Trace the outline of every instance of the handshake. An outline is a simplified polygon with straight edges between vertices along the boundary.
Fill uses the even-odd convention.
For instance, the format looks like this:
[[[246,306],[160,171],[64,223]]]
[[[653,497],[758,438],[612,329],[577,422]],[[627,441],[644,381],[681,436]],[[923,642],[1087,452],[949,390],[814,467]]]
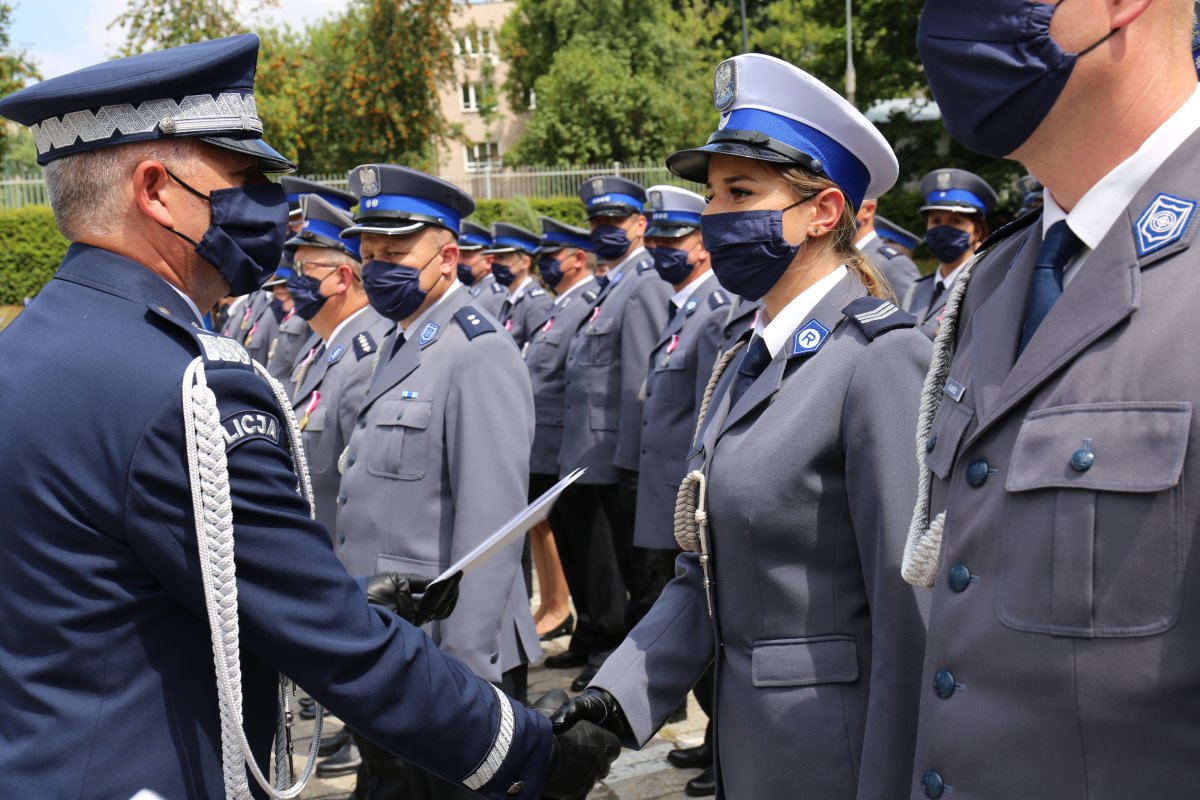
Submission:
[[[602,689],[590,688],[573,700],[560,688],[547,693],[530,707],[552,721],[554,732],[551,755],[543,790],[544,797],[560,799],[584,798],[597,782],[605,777],[621,750],[620,737],[629,730],[624,714],[614,698]],[[367,580],[368,599],[371,603],[388,609],[415,625],[448,617],[457,603],[460,574],[440,583],[431,585],[431,579],[416,575],[390,572],[370,576]]]

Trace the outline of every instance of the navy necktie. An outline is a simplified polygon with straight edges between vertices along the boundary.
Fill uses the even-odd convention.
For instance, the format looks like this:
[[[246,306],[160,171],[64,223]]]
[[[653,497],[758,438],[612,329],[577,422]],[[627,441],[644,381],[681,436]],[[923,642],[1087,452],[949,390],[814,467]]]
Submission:
[[[404,333],[397,326],[396,334],[391,353],[389,359],[395,356],[395,355],[403,345],[406,340]]]
[[[679,309],[674,302],[669,300],[668,303],[668,323],[672,322],[677,313]]]
[[[928,306],[925,313],[925,320],[929,319],[937,307],[938,302],[945,291],[945,286],[940,277],[935,277],[933,288]]]
[[[739,363],[738,368],[731,391],[731,408],[735,405],[772,360],[770,353],[763,339],[756,335]]]
[[[1083,244],[1070,228],[1064,219],[1052,225],[1047,232],[1038,253],[1034,267],[1028,303],[1017,355],[1022,353],[1038,328],[1063,292],[1064,268],[1074,255],[1079,252]]]

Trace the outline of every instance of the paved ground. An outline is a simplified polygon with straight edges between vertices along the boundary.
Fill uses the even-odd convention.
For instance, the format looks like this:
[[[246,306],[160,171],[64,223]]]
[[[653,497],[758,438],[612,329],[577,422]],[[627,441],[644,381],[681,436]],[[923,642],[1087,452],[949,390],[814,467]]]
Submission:
[[[614,766],[609,778],[588,796],[594,800],[651,800],[684,798],[683,786],[688,780],[698,774],[700,770],[681,770],[671,767],[664,758],[671,748],[693,746],[702,741],[706,718],[690,695],[687,720],[667,726],[641,751],[625,750]],[[567,691],[578,670],[553,670],[542,667],[539,663],[530,670],[529,696],[534,699],[556,687]],[[301,798],[308,800],[328,800],[345,797],[354,787],[354,776],[325,780],[314,776]],[[307,753],[311,740],[312,722],[301,721],[296,732],[297,771],[303,767],[303,754]],[[546,656],[564,651],[568,636],[543,645]],[[326,722],[325,733],[331,732],[341,727],[340,721],[331,719]]]

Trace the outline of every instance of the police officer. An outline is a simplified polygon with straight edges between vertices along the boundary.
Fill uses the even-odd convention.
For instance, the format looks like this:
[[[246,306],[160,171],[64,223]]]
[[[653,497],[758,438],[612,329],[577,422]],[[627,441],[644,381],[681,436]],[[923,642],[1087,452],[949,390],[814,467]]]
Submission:
[[[925,202],[921,209],[926,215],[925,243],[938,263],[936,270],[913,283],[903,302],[904,309],[916,317],[922,330],[932,339],[936,335],[950,290],[962,269],[989,233],[986,216],[997,203],[996,193],[981,177],[964,170],[945,167],[929,173],[921,181],[920,190]]]
[[[473,304],[484,309],[494,316],[499,317],[501,307],[508,294],[505,287],[496,282],[492,269],[493,256],[487,252],[493,242],[490,229],[464,220],[458,241],[460,256],[458,275],[460,282],[468,287]]]
[[[611,532],[613,548],[629,600],[624,619],[629,627],[648,610],[659,587],[657,559],[646,550],[632,546],[642,407],[641,391],[650,352],[666,320],[669,285],[657,277],[651,257],[642,244],[647,222],[643,214],[645,189],[632,180],[600,175],[582,183],[579,194],[587,209],[591,242],[599,257],[611,262],[604,286],[590,314],[572,338],[567,357],[564,435],[558,462],[563,475],[579,466],[588,469],[567,501],[572,508],[571,535],[580,537],[580,550],[591,551],[586,539],[595,528],[592,518],[596,505],[602,510]],[[595,657],[575,683],[582,688],[597,666]],[[563,664],[548,658],[547,664],[566,666],[578,662],[578,657]]]
[[[1044,188],[1035,176],[1026,174],[1016,182],[1016,188],[1022,199],[1022,203],[1019,216],[1033,211],[1042,208],[1044,203]]]
[[[270,778],[248,777],[246,759],[266,765],[281,709],[280,672],[296,680],[338,716],[425,767],[492,797],[539,797],[547,757],[550,788],[562,797],[580,794],[603,768],[591,743],[552,741],[546,720],[501,695],[386,609],[368,607],[366,591],[336,561],[326,528],[310,518],[310,504],[297,490],[302,453],[292,450],[288,409],[238,342],[201,330],[199,312],[223,296],[255,293],[280,261],[287,209],[284,194],[262,174],[293,167],[263,141],[252,90],[259,39],[246,34],[118,60],[45,81],[0,100],[0,115],[31,127],[59,225],[73,243],[54,279],[0,338],[0,417],[19,424],[0,426],[0,478],[16,502],[6,505],[0,552],[0,702],[5,709],[0,757],[0,796],[126,798],[145,788],[170,799],[250,796],[246,783],[273,785]],[[277,762],[286,783],[288,758]]]
[[[866,199],[857,213],[858,231],[856,246],[867,255],[877,272],[888,281],[897,299],[903,298],[916,280],[920,277],[918,268],[909,255],[892,245],[881,236],[876,225],[878,203],[877,199]]]
[[[911,457],[912,430],[896,423],[917,409],[930,346],[909,317],[883,296],[888,290],[854,245],[856,205],[889,189],[897,176],[897,162],[885,140],[853,106],[805,72],[772,57],[748,53],[718,65],[714,93],[722,125],[705,146],[671,155],[667,164],[679,177],[709,184],[710,201],[701,222],[704,244],[724,289],[764,303],[759,321],[724,362],[689,466],[696,471],[683,490],[678,537],[688,551],[677,562],[677,577],[599,673],[586,693],[560,710],[555,723],[565,727],[580,719],[600,720],[634,747],[646,743],[711,662],[715,664],[716,774],[728,797],[893,798],[910,776],[924,626],[916,595],[896,579],[915,480],[904,478],[904,465]]]
[[[534,416],[529,377],[516,346],[495,319],[474,305],[457,277],[457,240],[461,219],[474,211],[474,200],[453,185],[410,168],[371,163],[351,170],[350,187],[361,200],[354,224],[340,235],[360,238],[364,286],[373,309],[397,324],[395,333],[387,339],[347,449],[338,499],[336,552],[351,574],[374,574],[384,565],[404,566],[401,571],[436,576],[473,549],[526,505]],[[455,614],[427,629],[443,651],[455,655],[510,696],[520,699],[526,695],[527,664],[541,655],[520,566],[521,546],[515,543],[464,578]],[[439,796],[454,794],[453,787],[425,773],[409,777],[424,791]]]
[[[1200,96],[1191,55],[1193,0],[1146,3],[1065,3],[1029,11],[1027,3],[999,0],[976,6],[955,1],[926,3],[917,36],[923,62],[950,134],[972,150],[1020,161],[1045,184],[1044,209],[997,233],[960,277],[946,309],[920,426],[922,484],[905,566],[906,579],[931,588],[932,605],[911,798],[1053,797],[1070,800],[1193,796],[1200,779],[1200,711],[1195,704],[1200,623],[1199,506],[1186,498],[1200,471],[1196,441],[1200,386],[1191,309],[1200,287],[1196,172],[1200,165]]]
[[[874,227],[877,235],[887,243],[899,249],[902,253],[911,258],[917,246],[923,239],[918,236],[877,213],[874,217]],[[898,297],[903,298],[904,293],[898,293]]]
[[[274,277],[263,287],[269,291],[284,313],[279,322],[275,337],[270,346],[266,365],[268,372],[271,376],[285,385],[289,382],[304,345],[312,335],[312,331],[306,321],[297,315],[293,297],[287,285],[288,281],[295,272],[289,257],[277,268]]]
[[[507,295],[501,306],[498,319],[520,348],[524,348],[534,333],[544,323],[554,299],[532,277],[533,257],[539,246],[539,239],[537,235],[519,226],[498,221],[492,227],[492,245],[483,252],[492,256],[492,274],[497,283],[507,289]]]
[[[294,235],[300,232],[304,226],[303,205],[302,198],[306,195],[316,195],[322,198],[326,204],[348,214],[358,200],[352,193],[330,186],[326,183],[289,175],[280,178],[279,182],[286,194],[289,210],[289,234]]]

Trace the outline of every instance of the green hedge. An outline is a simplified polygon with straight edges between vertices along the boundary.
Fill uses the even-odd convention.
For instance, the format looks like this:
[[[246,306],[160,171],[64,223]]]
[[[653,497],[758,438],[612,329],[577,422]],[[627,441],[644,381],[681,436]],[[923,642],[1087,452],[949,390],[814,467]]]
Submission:
[[[19,209],[0,211],[0,305],[19,305],[24,298],[34,296],[53,276],[69,245],[57,230],[50,208],[45,206],[30,206]]]
[[[540,232],[539,217],[545,215],[566,223],[583,227],[587,226],[585,210],[581,201],[575,197],[529,198],[518,197],[510,200],[478,200],[476,210],[469,220],[484,226],[489,226],[496,221],[502,221],[520,225],[534,232]]]

